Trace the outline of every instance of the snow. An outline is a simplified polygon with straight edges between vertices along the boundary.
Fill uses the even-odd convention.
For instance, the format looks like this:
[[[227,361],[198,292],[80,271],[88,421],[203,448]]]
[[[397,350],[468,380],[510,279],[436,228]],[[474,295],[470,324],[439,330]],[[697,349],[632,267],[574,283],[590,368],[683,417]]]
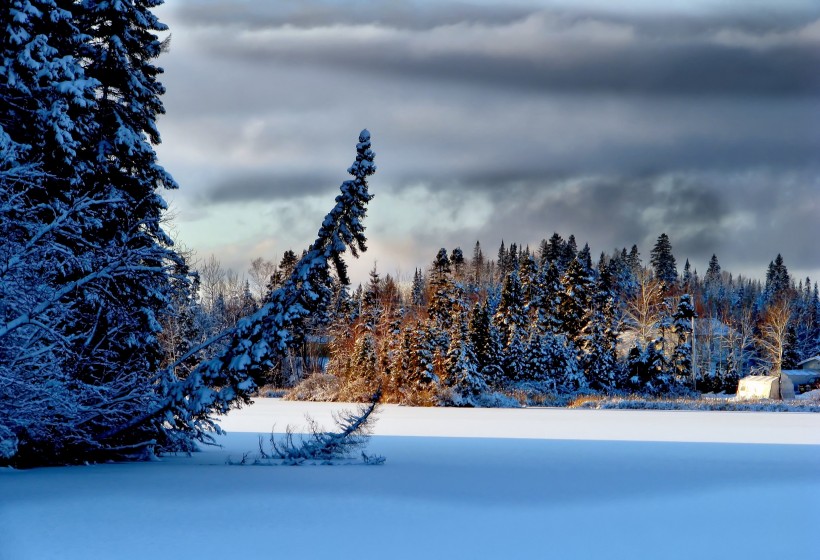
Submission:
[[[225,461],[257,449],[257,436],[290,424],[303,425],[306,412],[327,426],[340,405],[260,399],[255,405],[230,414],[221,424],[229,433],[218,438],[225,448],[143,463],[0,471],[0,557],[19,560],[57,558],[347,558],[376,555],[389,558],[543,558],[750,558],[811,557],[817,552],[812,539],[820,514],[820,415],[801,413],[530,409],[451,409],[384,406],[368,451],[388,457],[384,466],[349,465],[285,467],[229,466]],[[749,534],[748,527],[765,525],[765,535]]]

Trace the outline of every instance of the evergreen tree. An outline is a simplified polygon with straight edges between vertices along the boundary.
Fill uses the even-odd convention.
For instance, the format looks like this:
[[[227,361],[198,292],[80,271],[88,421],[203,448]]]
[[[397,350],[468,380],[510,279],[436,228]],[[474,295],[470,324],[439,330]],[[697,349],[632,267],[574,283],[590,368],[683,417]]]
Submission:
[[[714,253],[710,259],[706,274],[704,278],[704,287],[707,293],[717,294],[720,286],[722,284],[721,267],[715,254]]]
[[[674,348],[671,360],[673,373],[678,383],[683,384],[692,379],[692,353],[691,338],[693,321],[696,315],[690,295],[684,294],[680,299],[673,317],[673,324],[672,331],[674,339]]]
[[[471,272],[472,276],[471,281],[476,287],[480,287],[482,284],[483,275],[485,266],[485,262],[482,250],[479,241],[476,242],[471,263]]]
[[[432,292],[428,307],[428,313],[437,326],[445,330],[450,329],[453,313],[460,304],[460,293],[453,280],[451,273],[451,263],[445,248],[441,248],[432,264],[430,286]]]
[[[780,297],[787,297],[791,286],[791,279],[782,257],[779,253],[775,260],[769,264],[766,276],[765,293],[768,301],[772,301]]]
[[[512,270],[507,276],[504,283],[499,304],[494,319],[495,324],[499,330],[503,346],[507,345],[511,339],[512,335],[515,330],[520,330],[528,323],[524,313],[524,300],[519,275],[517,270]]]
[[[507,335],[507,343],[502,352],[501,369],[503,373],[503,377],[502,386],[510,386],[524,378],[524,366],[526,351],[527,333],[523,327],[515,323],[510,323],[511,328]]]
[[[406,396],[429,389],[438,379],[434,372],[434,347],[430,330],[421,322],[416,323],[404,329],[401,347],[402,363],[401,363],[403,386],[406,392]]]
[[[630,270],[633,277],[639,276],[643,268],[640,256],[637,245],[633,245],[626,260],[628,266]]]
[[[688,259],[686,259],[683,271],[682,284],[682,288],[685,293],[691,294],[693,287],[693,277],[690,263]]]
[[[479,373],[489,382],[494,384],[501,379],[501,343],[497,331],[491,323],[489,310],[486,303],[478,303],[473,307],[470,317],[468,329],[468,338],[476,358]]]
[[[599,390],[608,390],[616,387],[618,380],[618,372],[619,368],[617,354],[618,333],[615,314],[615,300],[612,290],[612,280],[609,268],[602,258],[599,264],[600,272],[593,291],[592,302],[585,325],[582,329],[578,344],[581,355],[581,366],[592,389]]]
[[[575,258],[569,265],[560,282],[560,287],[557,297],[557,305],[555,311],[556,322],[558,326],[558,332],[567,336],[570,341],[577,342],[589,319],[588,312],[591,305],[592,280],[582,263]]]
[[[425,282],[424,277],[420,269],[416,268],[413,279],[411,290],[411,300],[413,305],[417,308],[425,307]]]
[[[653,267],[655,277],[664,282],[665,286],[669,289],[675,286],[677,282],[677,271],[675,258],[672,253],[672,247],[668,235],[662,232],[651,252],[650,261]]]
[[[560,269],[565,271],[572,261],[576,259],[577,255],[577,245],[575,236],[571,234],[563,248],[562,254],[560,258]]]
[[[458,280],[462,279],[465,273],[466,263],[463,253],[460,247],[457,247],[451,251],[450,260],[454,277]]]
[[[582,264],[584,269],[586,273],[590,276],[594,273],[591,256],[591,251],[589,245],[585,243],[584,247],[579,251],[577,257],[578,261]]]
[[[546,264],[554,264],[559,270],[559,272],[563,272],[562,264],[565,253],[566,243],[562,237],[556,231],[547,242],[546,247],[546,251],[542,251],[541,257],[542,261],[542,266]]]
[[[466,315],[461,314],[453,322],[454,327],[450,337],[450,343],[445,360],[446,383],[450,390],[451,404],[458,406],[477,406],[479,397],[487,390],[486,382],[480,373],[478,360],[473,349],[468,332]]]

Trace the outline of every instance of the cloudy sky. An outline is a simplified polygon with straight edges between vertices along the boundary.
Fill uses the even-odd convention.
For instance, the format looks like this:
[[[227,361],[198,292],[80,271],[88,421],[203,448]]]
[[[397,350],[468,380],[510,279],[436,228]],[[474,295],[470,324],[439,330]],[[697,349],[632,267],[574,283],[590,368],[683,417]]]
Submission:
[[[680,267],[687,257],[702,274],[712,253],[732,272],[760,277],[779,251],[793,274],[820,279],[820,4],[815,0],[543,1],[373,0],[173,0],[157,12],[172,30],[171,51],[163,56],[166,115],[160,119],[160,159],[182,186],[169,195],[179,239],[203,258],[213,253],[226,265],[243,272],[254,257],[279,258],[285,249],[302,250],[313,238],[354,156],[358,131],[371,130],[378,171],[371,181],[372,201],[367,222],[371,250],[351,267],[357,280],[377,261],[379,271],[405,277],[432,260],[438,248],[461,246],[469,255],[477,238],[487,253],[494,255],[501,240],[534,245],[555,231],[590,244],[594,254],[637,243],[645,261],[659,233],[668,232]]]

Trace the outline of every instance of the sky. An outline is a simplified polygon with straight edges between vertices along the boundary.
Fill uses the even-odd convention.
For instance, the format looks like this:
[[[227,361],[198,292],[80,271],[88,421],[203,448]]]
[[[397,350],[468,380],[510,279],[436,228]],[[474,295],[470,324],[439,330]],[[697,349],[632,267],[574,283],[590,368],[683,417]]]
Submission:
[[[164,195],[171,205],[174,234],[203,261],[212,254],[226,266],[243,273],[254,257],[278,260],[287,248],[299,252],[311,243],[354,158],[358,131],[369,128],[379,171],[369,180],[374,197],[366,221],[370,250],[350,266],[355,283],[376,263],[379,271],[404,279],[431,262],[439,248],[461,247],[468,256],[479,239],[486,256],[494,256],[502,240],[533,247],[556,232],[590,245],[594,255],[637,244],[645,263],[659,234],[668,233],[680,270],[686,258],[702,275],[713,252],[725,271],[760,278],[779,252],[793,276],[820,278],[820,4],[814,0],[569,1],[345,0],[174,0],[156,11],[171,30],[170,50],[160,58],[166,113],[158,121],[163,143],[156,148],[161,161],[182,187]]]

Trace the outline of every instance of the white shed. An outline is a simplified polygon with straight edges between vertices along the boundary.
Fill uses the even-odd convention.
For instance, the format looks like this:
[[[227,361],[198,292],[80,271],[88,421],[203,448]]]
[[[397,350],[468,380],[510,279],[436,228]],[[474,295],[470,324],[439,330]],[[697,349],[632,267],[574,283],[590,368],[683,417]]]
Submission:
[[[737,399],[780,399],[780,376],[773,375],[771,376],[748,376],[740,379],[736,396]]]

